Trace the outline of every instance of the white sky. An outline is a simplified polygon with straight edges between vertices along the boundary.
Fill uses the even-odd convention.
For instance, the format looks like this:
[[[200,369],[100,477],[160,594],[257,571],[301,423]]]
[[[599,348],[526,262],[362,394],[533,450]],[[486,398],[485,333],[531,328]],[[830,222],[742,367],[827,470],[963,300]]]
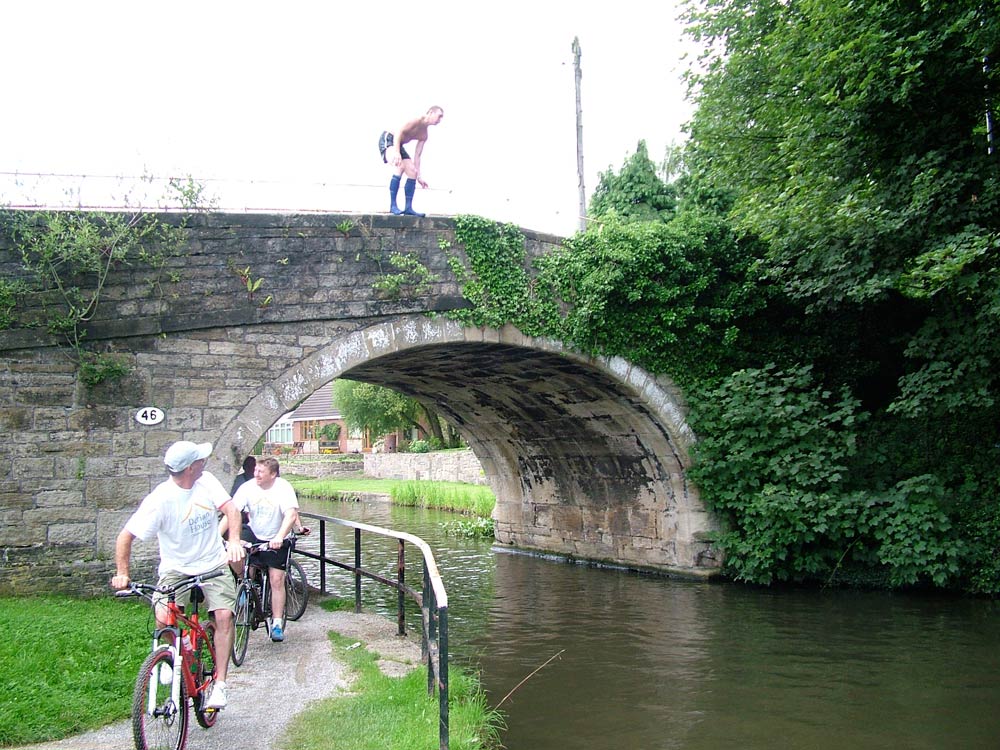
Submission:
[[[669,144],[682,142],[681,127],[692,111],[684,97],[682,48],[691,45],[681,34],[676,1],[509,0],[503,3],[443,0],[404,4],[337,0],[260,2],[165,0],[13,0],[0,6],[0,67],[4,72],[0,154],[0,173],[0,203],[59,202],[70,186],[69,204],[114,205],[145,190],[127,176],[192,176],[205,184],[222,209],[386,212],[390,172],[377,155],[378,134],[439,104],[446,110],[442,124],[431,128],[421,170],[431,189],[417,191],[415,209],[437,214],[472,213],[561,236],[578,229],[575,98],[572,40],[577,35],[582,49],[582,96],[585,181],[588,201],[601,171],[619,168],[643,138],[657,162]],[[60,181],[26,175],[34,172],[117,176]]]

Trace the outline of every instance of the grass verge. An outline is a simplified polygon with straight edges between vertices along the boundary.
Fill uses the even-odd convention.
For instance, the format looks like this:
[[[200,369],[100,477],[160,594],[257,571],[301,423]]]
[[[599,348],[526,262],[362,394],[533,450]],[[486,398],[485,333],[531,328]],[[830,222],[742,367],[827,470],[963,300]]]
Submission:
[[[438,746],[439,726],[438,695],[427,695],[427,668],[417,668],[404,677],[388,677],[378,668],[376,655],[363,648],[350,648],[357,641],[332,633],[331,637],[335,652],[355,673],[350,693],[317,702],[297,717],[282,743],[286,747],[302,750],[385,750],[423,750]],[[489,708],[477,678],[471,672],[449,666],[449,746],[454,750],[477,750],[500,747],[499,734],[502,724],[501,714]],[[339,606],[334,602],[323,606]]]
[[[137,670],[148,653],[152,621],[149,606],[135,600],[118,601],[110,597],[84,600],[64,596],[0,597],[0,726],[0,748],[60,739],[128,717]],[[286,746],[297,748],[397,749],[438,747],[438,697],[426,695],[426,669],[416,669],[404,678],[386,678],[375,664],[376,658],[364,649],[345,649],[352,641],[334,636],[336,654],[358,674],[350,694],[319,702],[293,723],[294,736]],[[478,750],[499,746],[500,715],[488,707],[477,678],[470,672],[450,666],[450,746],[455,750]],[[320,604],[328,609],[354,608],[351,601],[331,599]]]
[[[128,717],[136,674],[149,649],[152,623],[150,608],[135,600],[119,601],[109,597],[80,601],[64,596],[0,598],[0,724],[0,746],[20,745],[57,739]]]

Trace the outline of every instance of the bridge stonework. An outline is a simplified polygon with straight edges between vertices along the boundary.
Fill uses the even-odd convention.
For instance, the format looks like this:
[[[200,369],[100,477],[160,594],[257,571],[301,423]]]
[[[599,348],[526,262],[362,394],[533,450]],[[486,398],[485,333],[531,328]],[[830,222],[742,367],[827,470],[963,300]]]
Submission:
[[[692,436],[684,418],[683,400],[670,383],[616,358],[585,357],[552,340],[528,338],[515,329],[472,328],[429,314],[464,305],[445,255],[464,255],[455,242],[453,223],[449,219],[381,216],[208,214],[187,217],[184,251],[169,256],[153,280],[140,263],[114,270],[87,338],[91,345],[126,358],[132,370],[124,379],[91,387],[82,386],[64,350],[33,328],[0,332],[0,593],[43,591],[91,593],[103,590],[112,571],[114,538],[141,498],[165,476],[162,453],[175,440],[211,441],[216,448],[208,468],[227,484],[256,442],[275,421],[331,379],[345,377],[384,385],[430,403],[458,427],[475,453],[498,499],[495,516],[499,544],[644,569],[706,578],[720,568],[704,535],[715,527],[685,475]],[[395,252],[413,256],[435,276],[426,285],[394,295],[375,289]],[[548,251],[559,238],[525,232],[528,258]],[[149,572],[156,557],[155,543],[137,545],[134,573]],[[167,417],[159,425],[143,426],[134,419],[139,408],[157,406]],[[0,273],[18,275],[17,257],[0,239]],[[239,272],[249,267],[251,277],[265,280],[255,295],[249,295]]]

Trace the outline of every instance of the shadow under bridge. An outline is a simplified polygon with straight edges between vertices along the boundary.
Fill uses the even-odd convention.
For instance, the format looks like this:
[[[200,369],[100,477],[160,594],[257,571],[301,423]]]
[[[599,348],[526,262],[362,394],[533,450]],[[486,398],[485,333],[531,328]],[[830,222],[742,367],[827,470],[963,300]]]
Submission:
[[[718,571],[720,564],[705,537],[715,526],[686,477],[692,436],[684,418],[684,407],[673,385],[617,358],[586,357],[565,349],[559,342],[529,338],[508,327],[501,331],[466,329],[461,339],[407,347],[378,356],[346,370],[341,377],[383,385],[429,404],[459,429],[481,463],[497,499],[495,514],[497,542],[522,549],[635,568],[705,578]]]

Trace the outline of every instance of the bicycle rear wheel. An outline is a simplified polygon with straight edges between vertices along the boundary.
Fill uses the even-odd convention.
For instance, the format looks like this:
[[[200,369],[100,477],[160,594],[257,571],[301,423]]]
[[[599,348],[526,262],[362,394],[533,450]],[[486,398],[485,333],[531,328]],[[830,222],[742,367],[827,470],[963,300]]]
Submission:
[[[149,654],[140,668],[133,694],[132,711],[132,721],[134,742],[137,750],[182,750],[186,741],[188,725],[188,704],[185,686],[181,675],[179,704],[175,704],[172,698],[172,678],[169,684],[163,684],[159,678],[161,666],[173,673],[173,655],[169,649],[162,648]]]
[[[303,614],[307,606],[309,590],[308,581],[304,570],[298,561],[290,559],[287,566],[285,581],[286,600],[285,605],[285,618],[291,621],[298,620]]]
[[[215,624],[209,620],[203,626],[209,641],[199,640],[198,646],[195,682],[198,687],[198,693],[193,699],[195,715],[199,725],[206,729],[211,728],[217,720],[219,714],[217,710],[206,710],[204,707],[209,697],[215,677]]]
[[[234,623],[235,631],[231,655],[233,664],[240,667],[245,659],[249,640],[249,635],[253,627],[257,609],[257,597],[252,585],[248,580],[243,580],[237,590],[237,599]]]

